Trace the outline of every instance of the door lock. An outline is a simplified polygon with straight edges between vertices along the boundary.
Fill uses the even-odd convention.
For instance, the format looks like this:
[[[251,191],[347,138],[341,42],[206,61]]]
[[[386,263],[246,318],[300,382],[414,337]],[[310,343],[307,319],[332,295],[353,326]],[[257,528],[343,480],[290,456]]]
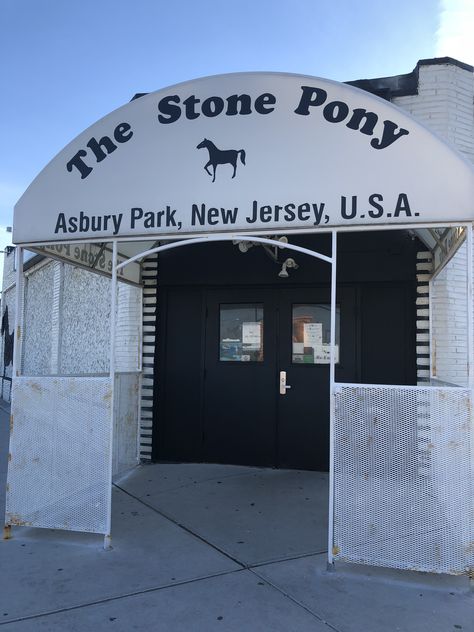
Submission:
[[[286,371],[280,371],[279,384],[279,391],[280,395],[285,395],[287,390],[291,388],[291,386],[286,384]]]

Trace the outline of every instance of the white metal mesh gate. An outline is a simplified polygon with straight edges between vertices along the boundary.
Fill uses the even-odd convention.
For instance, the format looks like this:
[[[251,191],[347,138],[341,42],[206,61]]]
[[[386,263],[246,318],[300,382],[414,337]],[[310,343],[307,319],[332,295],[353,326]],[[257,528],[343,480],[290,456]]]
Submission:
[[[24,279],[20,256],[17,277],[17,298],[18,330],[22,335],[16,339],[12,401],[12,416],[7,485],[6,526],[27,526],[99,533],[105,534],[105,547],[110,544],[111,498],[112,471],[120,473],[138,463],[137,451],[141,350],[141,289],[116,282],[115,276],[111,286],[91,273],[69,269],[66,264],[55,264],[46,289],[53,294],[53,314],[47,337],[37,324],[39,314],[38,299],[47,312],[51,307],[41,293],[34,293],[34,284],[29,283],[29,301],[25,300]],[[96,313],[92,310],[78,310],[77,300],[84,288],[92,285],[93,295],[103,309],[99,328],[95,324]],[[74,273],[78,277],[76,285],[64,293],[64,274],[68,279]],[[60,370],[80,371],[79,375],[60,376]],[[65,329],[64,314],[74,326]],[[36,331],[40,331],[43,344],[38,346]],[[76,355],[78,343],[82,345],[79,361]],[[38,354],[47,361],[40,363],[34,360]],[[80,336],[84,332],[96,332],[96,336]],[[117,259],[115,243],[113,261]],[[95,351],[89,359],[91,347]],[[97,370],[110,372],[97,374]]]
[[[139,408],[140,376],[139,372],[115,373],[114,408],[113,471],[113,475],[118,476],[138,464],[138,424]]]
[[[19,525],[101,533],[106,534],[110,497],[109,466],[111,451],[111,420],[112,390],[110,377],[16,377],[13,382],[12,419],[6,512],[6,524]]]
[[[396,568],[449,573],[463,573],[474,561],[474,541],[472,508],[471,433],[470,390],[463,388],[357,385],[336,384],[335,389],[334,443],[335,451],[334,458],[335,468],[334,547],[335,559]]]

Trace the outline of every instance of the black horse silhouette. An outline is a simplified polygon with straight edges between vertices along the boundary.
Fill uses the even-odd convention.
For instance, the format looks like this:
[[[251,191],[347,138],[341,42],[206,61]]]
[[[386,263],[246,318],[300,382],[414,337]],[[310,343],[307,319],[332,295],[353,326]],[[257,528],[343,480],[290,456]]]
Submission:
[[[236,174],[237,160],[239,154],[243,165],[245,165],[245,152],[243,149],[237,150],[219,150],[214,143],[208,139],[204,139],[197,147],[196,149],[207,148],[209,152],[209,160],[204,167],[204,168],[208,174],[213,176],[212,182],[215,182],[216,169],[218,164],[231,164],[233,167],[233,173],[232,178],[234,178]],[[212,174],[208,168],[210,165],[214,169]]]
[[[4,336],[4,373],[6,367],[13,362],[14,334],[14,330],[10,335],[9,330],[9,321],[8,306],[6,306],[2,319],[1,330],[1,335]]]

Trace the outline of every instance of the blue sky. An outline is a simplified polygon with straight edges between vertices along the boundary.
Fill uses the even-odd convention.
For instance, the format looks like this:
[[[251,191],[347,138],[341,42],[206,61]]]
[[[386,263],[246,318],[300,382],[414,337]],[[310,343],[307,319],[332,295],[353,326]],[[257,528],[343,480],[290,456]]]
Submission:
[[[152,91],[193,77],[244,70],[279,70],[320,76],[342,81],[411,72],[418,59],[450,54],[472,64],[471,35],[465,35],[466,13],[473,0],[358,0],[238,0],[178,0],[83,0],[75,3],[64,0],[0,0],[0,51],[2,99],[0,123],[0,247],[4,245],[5,226],[11,224],[14,204],[32,179],[61,148],[85,128],[115,108],[129,101],[135,92]]]

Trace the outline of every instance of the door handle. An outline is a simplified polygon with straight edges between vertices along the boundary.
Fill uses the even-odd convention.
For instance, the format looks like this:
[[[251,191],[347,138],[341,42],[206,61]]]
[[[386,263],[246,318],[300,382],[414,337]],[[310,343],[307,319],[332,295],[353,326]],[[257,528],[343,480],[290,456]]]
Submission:
[[[285,395],[287,390],[291,388],[291,386],[286,384],[286,371],[280,371],[279,382],[279,391],[280,395]]]

